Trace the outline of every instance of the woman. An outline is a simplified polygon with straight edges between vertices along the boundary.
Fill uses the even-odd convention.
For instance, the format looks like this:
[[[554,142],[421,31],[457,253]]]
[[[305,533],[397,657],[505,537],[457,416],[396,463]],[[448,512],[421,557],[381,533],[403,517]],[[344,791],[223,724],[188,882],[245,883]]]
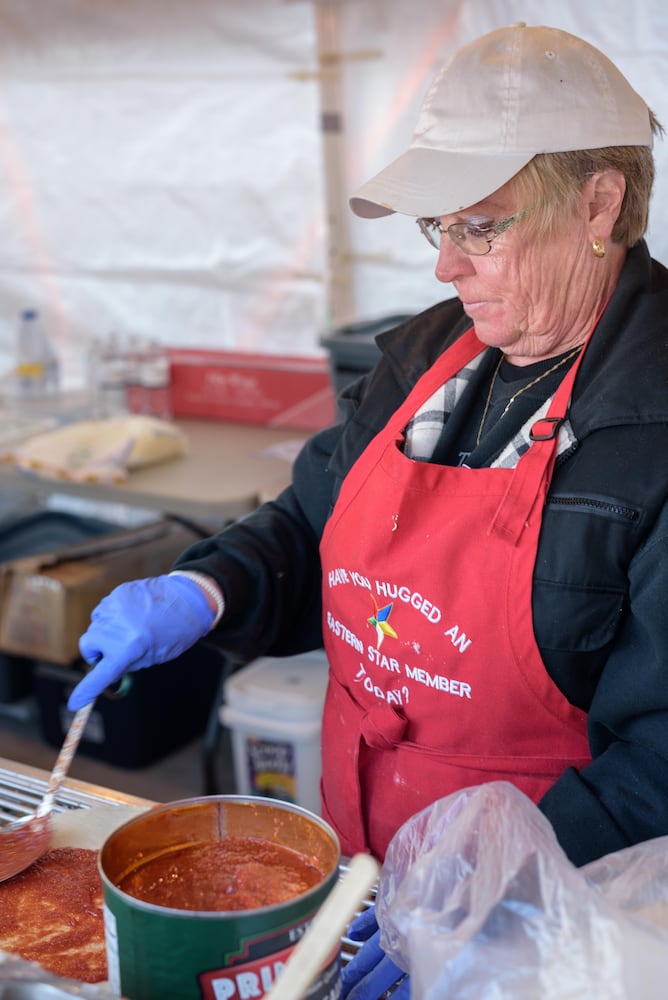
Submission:
[[[453,284],[458,294],[379,338],[382,358],[375,370],[341,394],[341,423],[312,437],[295,463],[292,486],[275,501],[183,554],[173,575],[122,585],[100,604],[80,645],[84,659],[97,665],[75,690],[69,707],[76,708],[127,671],[172,658],[208,632],[226,654],[242,663],[263,654],[286,655],[325,644],[331,669],[323,722],[323,809],[348,853],[366,849],[381,859],[394,832],[415,811],[461,787],[501,778],[512,781],[539,804],[575,864],[668,832],[668,612],[666,608],[668,517],[667,271],[651,260],[643,240],[653,176],[652,135],[660,127],[643,101],[606,57],[581,40],[558,30],[515,25],[479,38],[448,61],[427,96],[411,148],[363,187],[351,202],[356,213],[371,217],[396,211],[413,217],[438,252],[436,277]]]

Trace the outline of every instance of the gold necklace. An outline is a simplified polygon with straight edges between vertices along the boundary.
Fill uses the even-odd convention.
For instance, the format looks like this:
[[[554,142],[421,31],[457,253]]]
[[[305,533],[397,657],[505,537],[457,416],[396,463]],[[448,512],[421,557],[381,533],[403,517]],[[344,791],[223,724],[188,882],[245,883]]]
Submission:
[[[528,383],[515,393],[509,400],[499,418],[500,421],[506,414],[516,399],[522,394],[537,384],[573,358],[579,353],[583,345],[579,345],[571,351],[553,365],[546,371]],[[476,438],[476,446],[479,445],[490,405],[495,384],[501,365],[504,359],[504,355],[502,353],[494,372],[487,396],[482,417]]]

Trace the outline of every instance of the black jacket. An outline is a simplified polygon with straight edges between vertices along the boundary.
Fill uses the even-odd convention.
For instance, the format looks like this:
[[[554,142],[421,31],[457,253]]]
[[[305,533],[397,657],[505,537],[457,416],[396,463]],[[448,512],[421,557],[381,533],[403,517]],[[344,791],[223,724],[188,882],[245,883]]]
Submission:
[[[621,279],[588,347],[575,383],[570,418],[578,443],[557,462],[544,514],[533,589],[534,630],[547,670],[567,699],[587,712],[592,763],[580,772],[570,768],[539,803],[571,859],[578,865],[628,845],[668,833],[668,270],[650,259],[644,242],[630,252]],[[378,338],[382,359],[372,372],[345,390],[340,399],[341,422],[311,437],[295,462],[292,485],[280,497],[217,535],[190,548],[178,562],[179,568],[199,569],[218,579],[229,607],[213,638],[232,659],[244,663],[262,654],[286,655],[322,645],[318,542],[342,480],[357,457],[433,361],[470,323],[457,299],[442,302]]]

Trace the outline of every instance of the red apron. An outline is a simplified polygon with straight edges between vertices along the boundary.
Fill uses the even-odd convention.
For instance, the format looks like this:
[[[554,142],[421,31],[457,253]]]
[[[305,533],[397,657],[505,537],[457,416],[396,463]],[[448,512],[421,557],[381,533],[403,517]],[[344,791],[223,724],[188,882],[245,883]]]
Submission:
[[[421,404],[483,349],[471,329],[435,363],[349,471],[322,540],[324,642],[331,669],[322,726],[322,813],[338,832],[345,854],[368,850],[381,860],[394,833],[414,813],[457,789],[494,780],[509,780],[536,802],[568,766],[582,767],[590,760],[585,713],[569,704],[548,675],[533,635],[531,595],[542,513],[557,451],[559,419],[565,415],[581,354],[558,388],[547,416],[533,426],[534,441],[513,469],[470,469],[410,461],[399,448],[406,425]]]

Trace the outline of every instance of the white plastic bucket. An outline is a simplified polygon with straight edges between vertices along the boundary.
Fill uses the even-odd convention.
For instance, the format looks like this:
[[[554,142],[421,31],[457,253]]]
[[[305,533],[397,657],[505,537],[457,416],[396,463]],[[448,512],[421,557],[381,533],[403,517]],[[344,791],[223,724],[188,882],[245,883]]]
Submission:
[[[320,815],[319,783],[321,772],[320,736],[322,715],[329,667],[323,650],[297,656],[281,658],[266,657],[254,661],[233,674],[224,685],[224,702],[220,710],[221,723],[230,729],[237,794],[262,796],[293,803]]]

